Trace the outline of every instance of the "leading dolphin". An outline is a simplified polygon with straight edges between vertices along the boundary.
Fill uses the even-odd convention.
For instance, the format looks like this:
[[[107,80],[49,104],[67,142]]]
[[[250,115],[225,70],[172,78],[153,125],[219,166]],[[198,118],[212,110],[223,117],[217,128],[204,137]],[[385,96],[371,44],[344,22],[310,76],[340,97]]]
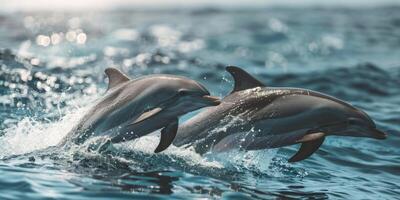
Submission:
[[[87,140],[90,136],[106,136],[110,138],[112,143],[116,143],[137,138],[161,128],[161,140],[155,151],[156,152],[162,151],[170,145],[175,137],[178,125],[178,117],[186,113],[208,106],[214,106],[220,103],[219,99],[210,95],[206,88],[197,82],[184,77],[171,75],[152,75],[144,76],[132,80],[115,68],[107,68],[105,72],[109,79],[109,83],[107,91],[104,97],[86,113],[80,121],[59,145],[64,146],[73,143],[80,144]]]
[[[378,130],[374,122],[366,113],[339,99],[311,90],[295,88],[268,87],[238,67],[230,66],[225,69],[234,77],[234,90],[222,100],[220,105],[208,108],[187,121],[179,127],[177,135],[173,143],[177,146],[193,146],[197,152],[202,154],[209,151],[221,152],[236,148],[247,150],[254,150],[281,147],[301,143],[301,147],[295,155],[289,159],[289,162],[301,161],[312,155],[322,144],[326,136],[333,135],[363,137],[382,139],[386,138],[386,134]]]

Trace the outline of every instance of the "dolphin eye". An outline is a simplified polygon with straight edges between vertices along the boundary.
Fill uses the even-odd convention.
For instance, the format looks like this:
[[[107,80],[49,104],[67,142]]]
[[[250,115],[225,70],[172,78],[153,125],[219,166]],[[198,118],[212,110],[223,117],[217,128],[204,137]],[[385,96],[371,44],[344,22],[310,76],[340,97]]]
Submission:
[[[347,119],[347,123],[350,125],[356,125],[357,122],[353,119],[349,119],[348,121]]]
[[[352,118],[348,120],[348,124],[351,125],[360,125],[361,126],[365,124],[361,121],[361,120],[353,118]]]
[[[185,90],[180,90],[178,93],[178,95],[183,96],[188,95],[191,93],[189,91]]]

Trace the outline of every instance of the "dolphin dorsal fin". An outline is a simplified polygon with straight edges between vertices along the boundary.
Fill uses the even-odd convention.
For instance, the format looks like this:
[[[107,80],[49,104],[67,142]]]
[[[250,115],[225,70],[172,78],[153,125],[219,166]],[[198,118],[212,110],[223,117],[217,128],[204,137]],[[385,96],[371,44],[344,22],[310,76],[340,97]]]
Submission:
[[[242,69],[238,67],[234,66],[227,66],[226,69],[232,76],[234,80],[234,88],[231,93],[235,93],[234,92],[248,89],[258,87],[265,87],[265,85],[261,82]]]
[[[117,69],[115,68],[107,68],[106,70],[105,68],[105,73],[107,76],[109,80],[108,88],[107,91],[116,86],[120,84],[130,80],[127,76]]]

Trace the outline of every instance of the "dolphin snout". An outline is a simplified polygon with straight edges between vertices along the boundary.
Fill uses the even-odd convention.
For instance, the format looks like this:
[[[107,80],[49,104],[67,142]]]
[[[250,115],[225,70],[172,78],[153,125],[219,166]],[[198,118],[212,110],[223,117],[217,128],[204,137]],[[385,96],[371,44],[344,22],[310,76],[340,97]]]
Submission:
[[[385,139],[387,138],[387,134],[375,128],[373,130],[372,128],[369,132],[369,134],[372,138],[379,139]]]
[[[221,102],[221,101],[218,97],[207,95],[205,95],[201,97],[206,103],[207,104],[212,106],[216,106],[220,104]]]
[[[386,139],[387,135],[387,134],[377,129],[375,124],[367,115],[367,118],[349,118],[348,121],[349,126],[353,128],[354,129],[358,130],[359,133],[361,137],[367,137],[377,139]]]

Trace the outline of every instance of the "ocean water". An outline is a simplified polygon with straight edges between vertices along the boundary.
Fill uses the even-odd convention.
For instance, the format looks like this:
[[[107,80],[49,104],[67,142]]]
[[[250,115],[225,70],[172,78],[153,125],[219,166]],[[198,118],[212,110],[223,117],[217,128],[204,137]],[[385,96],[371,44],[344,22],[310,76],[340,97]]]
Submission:
[[[164,199],[221,199],[397,199],[400,195],[400,7],[381,7],[377,8],[327,8],[181,9],[151,10],[120,9],[105,11],[74,11],[68,12],[34,11],[0,12],[0,199],[141,199],[145,198]],[[202,156],[192,150],[172,146],[160,155],[152,153],[158,141],[158,133],[129,142],[115,145],[113,150],[107,153],[89,152],[86,145],[66,152],[55,148],[45,149],[56,144],[63,138],[95,100],[104,94],[107,80],[103,72],[106,67],[116,67],[133,77],[156,73],[184,75],[202,83],[215,95],[222,97],[230,92],[233,82],[224,68],[227,64],[241,66],[269,86],[301,87],[323,92],[347,101],[367,112],[388,135],[386,140],[344,137],[329,137],[318,151],[307,160],[297,163],[288,163],[287,159],[294,154],[298,146],[250,152],[230,152],[218,155],[209,154]],[[182,122],[197,113],[195,112],[182,117]]]

